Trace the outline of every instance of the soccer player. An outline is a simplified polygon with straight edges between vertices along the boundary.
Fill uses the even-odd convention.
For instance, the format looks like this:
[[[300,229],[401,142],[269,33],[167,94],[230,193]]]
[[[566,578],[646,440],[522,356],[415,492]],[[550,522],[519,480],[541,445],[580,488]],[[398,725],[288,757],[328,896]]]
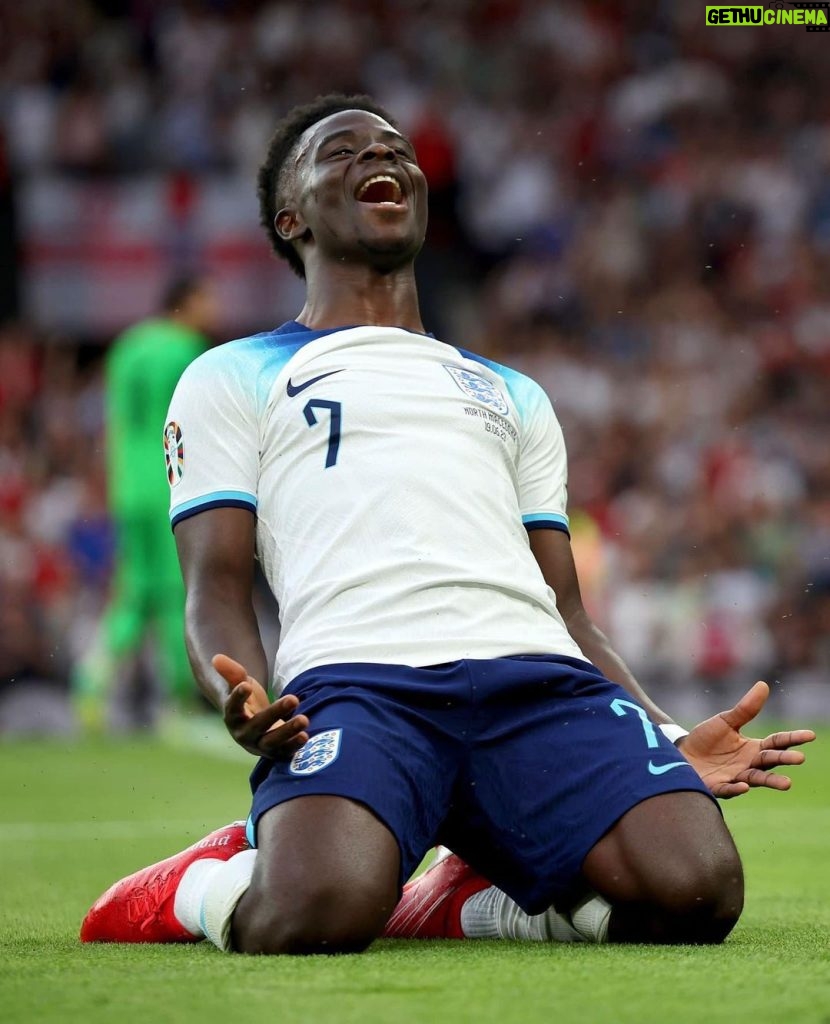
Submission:
[[[216,299],[209,278],[189,273],[172,281],[163,298],[160,315],[131,326],[115,340],[106,357],[105,386],[109,499],[116,537],[113,595],[104,615],[100,643],[76,668],[73,681],[76,704],[83,721],[91,727],[102,723],[111,686],[126,674],[134,672],[148,635],[154,635],[159,672],[171,696],[183,703],[193,699],[193,679],[184,644],[184,591],[174,543],[166,519],[170,491],[160,464],[162,447],[161,426],[174,390],[183,370],[208,348],[217,315]],[[176,457],[168,467],[168,480],[175,479]]]
[[[366,97],[328,96],[290,113],[276,131],[258,181],[263,220],[274,247],[307,282],[307,300],[295,322],[204,354],[186,370],[173,398],[165,434],[179,470],[172,482],[171,516],[187,592],[186,627],[191,664],[203,693],[220,709],[233,739],[257,756],[247,843],[241,824],[227,826],[183,853],[118,883],[94,905],[81,927],[84,940],[163,941],[209,938],[221,949],[255,953],[341,952],[362,950],[385,929],[411,872],[436,841],[456,851],[439,883],[413,883],[389,933],[404,934],[477,934],[475,921],[439,920],[448,894],[457,918],[493,883],[515,913],[530,921],[556,906],[564,937],[620,941],[719,943],[738,920],[744,895],[740,860],[714,800],[762,784],[785,789],[789,782],[761,770],[804,760],[791,746],[814,738],[808,730],[748,741],[738,731],[766,699],[761,683],[734,710],[699,726],[683,741],[707,782],[672,743],[683,731],[650,701],[583,610],[567,529],[565,448],[558,423],[545,393],[529,378],[428,336],[419,316],[413,269],[426,229],[426,183],[410,144],[387,113]],[[264,689],[266,662],[250,598],[256,556],[280,605],[282,626],[273,702]]]

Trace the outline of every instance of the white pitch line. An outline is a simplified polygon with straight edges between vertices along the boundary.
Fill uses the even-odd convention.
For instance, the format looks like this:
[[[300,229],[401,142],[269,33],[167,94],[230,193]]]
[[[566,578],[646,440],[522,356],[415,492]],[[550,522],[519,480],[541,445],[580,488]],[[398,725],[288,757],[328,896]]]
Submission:
[[[66,822],[0,822],[0,842],[51,841],[67,842],[135,839],[167,833],[177,837],[192,835],[192,841],[196,841],[208,832],[228,823],[219,821],[208,822],[204,821],[105,821],[91,820]]]

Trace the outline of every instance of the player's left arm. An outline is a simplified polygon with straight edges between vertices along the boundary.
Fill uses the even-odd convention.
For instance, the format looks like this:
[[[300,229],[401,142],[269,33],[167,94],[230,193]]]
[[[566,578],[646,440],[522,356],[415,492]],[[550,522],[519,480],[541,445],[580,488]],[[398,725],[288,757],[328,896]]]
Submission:
[[[738,796],[757,786],[786,791],[792,783],[787,776],[771,774],[769,769],[802,764],[805,758],[802,752],[790,748],[815,740],[815,732],[805,729],[774,733],[760,740],[743,736],[740,730],[760,713],[769,695],[769,686],[764,682],[757,682],[734,707],[701,723],[678,742],[679,749],[695,768],[714,795],[723,798]],[[655,704],[639,684],[623,660],[613,649],[608,639],[589,617],[584,607],[569,537],[563,530],[541,529],[529,533],[531,548],[546,581],[556,594],[557,606],[569,632],[587,658],[608,678],[624,687],[646,710],[656,724],[671,724],[671,718]]]
[[[619,654],[615,652],[606,636],[589,617],[584,607],[569,535],[564,530],[550,529],[536,529],[529,533],[531,550],[547,584],[554,590],[558,609],[570,634],[590,662],[596,666],[607,678],[621,685],[644,707],[652,721],[658,724],[669,724],[673,721],[645,692]]]

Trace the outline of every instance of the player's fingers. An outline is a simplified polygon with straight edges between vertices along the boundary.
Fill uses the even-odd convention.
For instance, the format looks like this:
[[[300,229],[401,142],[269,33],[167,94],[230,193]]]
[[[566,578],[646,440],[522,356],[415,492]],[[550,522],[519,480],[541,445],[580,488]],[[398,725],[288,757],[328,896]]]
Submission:
[[[287,695],[271,703],[268,707],[261,711],[255,716],[257,725],[265,732],[281,721],[287,721],[294,713],[299,704],[299,699],[293,695]]]
[[[761,749],[753,763],[753,767],[767,770],[784,765],[799,765],[805,762],[805,754],[801,751],[785,749],[784,750],[772,749]]]
[[[719,799],[729,799],[740,796],[748,792],[750,788],[749,784],[744,782],[735,782],[731,783],[724,783],[719,785],[712,789],[713,795]]]
[[[786,791],[790,789],[792,784],[791,780],[788,776],[770,773],[765,775],[766,780],[764,784],[766,788],[773,789],[779,791]]]
[[[280,759],[292,756],[308,739],[308,724],[307,719],[304,725],[292,719],[277,730],[267,733],[261,738],[259,746],[262,753],[266,756]]]
[[[211,660],[212,665],[220,675],[222,675],[229,687],[233,688],[242,682],[248,679],[248,674],[246,669],[238,662],[224,654],[218,653]]]
[[[308,721],[293,719],[259,737],[258,748],[263,755],[277,759],[292,755],[307,739]]]
[[[746,781],[751,788],[760,788],[762,787],[782,791],[788,790],[791,785],[791,781],[789,777],[768,772],[761,769],[753,768],[742,774],[742,779]]]
[[[784,731],[771,734],[761,741],[761,745],[762,749],[784,749],[789,747],[811,742],[816,739],[816,735],[814,731],[807,729]]]
[[[732,728],[738,731],[760,713],[769,695],[769,687],[766,682],[758,681],[750,689],[738,702],[732,709],[721,713],[720,717]]]
[[[240,719],[246,719],[250,717],[245,709],[245,704],[247,699],[251,693],[251,686],[247,681],[243,681],[234,687],[229,694],[225,702],[223,709],[223,716],[226,722],[238,721]]]
[[[295,716],[287,720],[280,720],[272,725],[262,735],[262,739],[268,743],[279,743],[286,739],[291,737],[298,732],[308,728],[309,722],[305,716]]]
[[[226,715],[225,720],[235,740],[252,753],[273,758],[284,756],[284,748],[288,745],[301,745],[305,740],[296,741],[300,734],[304,735],[309,723],[306,716],[296,716],[286,721],[279,719],[271,722],[269,714],[261,713],[245,720],[234,719]]]

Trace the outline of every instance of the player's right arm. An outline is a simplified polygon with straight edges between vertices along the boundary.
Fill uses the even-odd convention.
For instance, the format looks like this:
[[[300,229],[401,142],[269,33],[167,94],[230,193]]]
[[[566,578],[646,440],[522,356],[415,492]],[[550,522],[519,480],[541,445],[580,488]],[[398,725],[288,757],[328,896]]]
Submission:
[[[173,395],[164,432],[171,497],[171,519],[186,590],[185,638],[191,665],[201,692],[221,711],[232,737],[250,753],[271,757],[290,756],[305,740],[306,717],[292,716],[298,702],[292,695],[270,702],[266,692],[267,666],[252,602],[254,573],[260,439],[257,407],[250,366],[231,345],[207,353],[187,367]]]
[[[191,666],[202,694],[223,714],[227,728],[237,743],[256,756],[289,757],[306,739],[307,718],[294,714],[299,701],[292,694],[271,702],[259,680],[267,680],[267,663],[252,602],[255,532],[255,518],[252,512],[236,508],[215,508],[183,520],[175,529],[176,543],[186,589],[185,637]]]

